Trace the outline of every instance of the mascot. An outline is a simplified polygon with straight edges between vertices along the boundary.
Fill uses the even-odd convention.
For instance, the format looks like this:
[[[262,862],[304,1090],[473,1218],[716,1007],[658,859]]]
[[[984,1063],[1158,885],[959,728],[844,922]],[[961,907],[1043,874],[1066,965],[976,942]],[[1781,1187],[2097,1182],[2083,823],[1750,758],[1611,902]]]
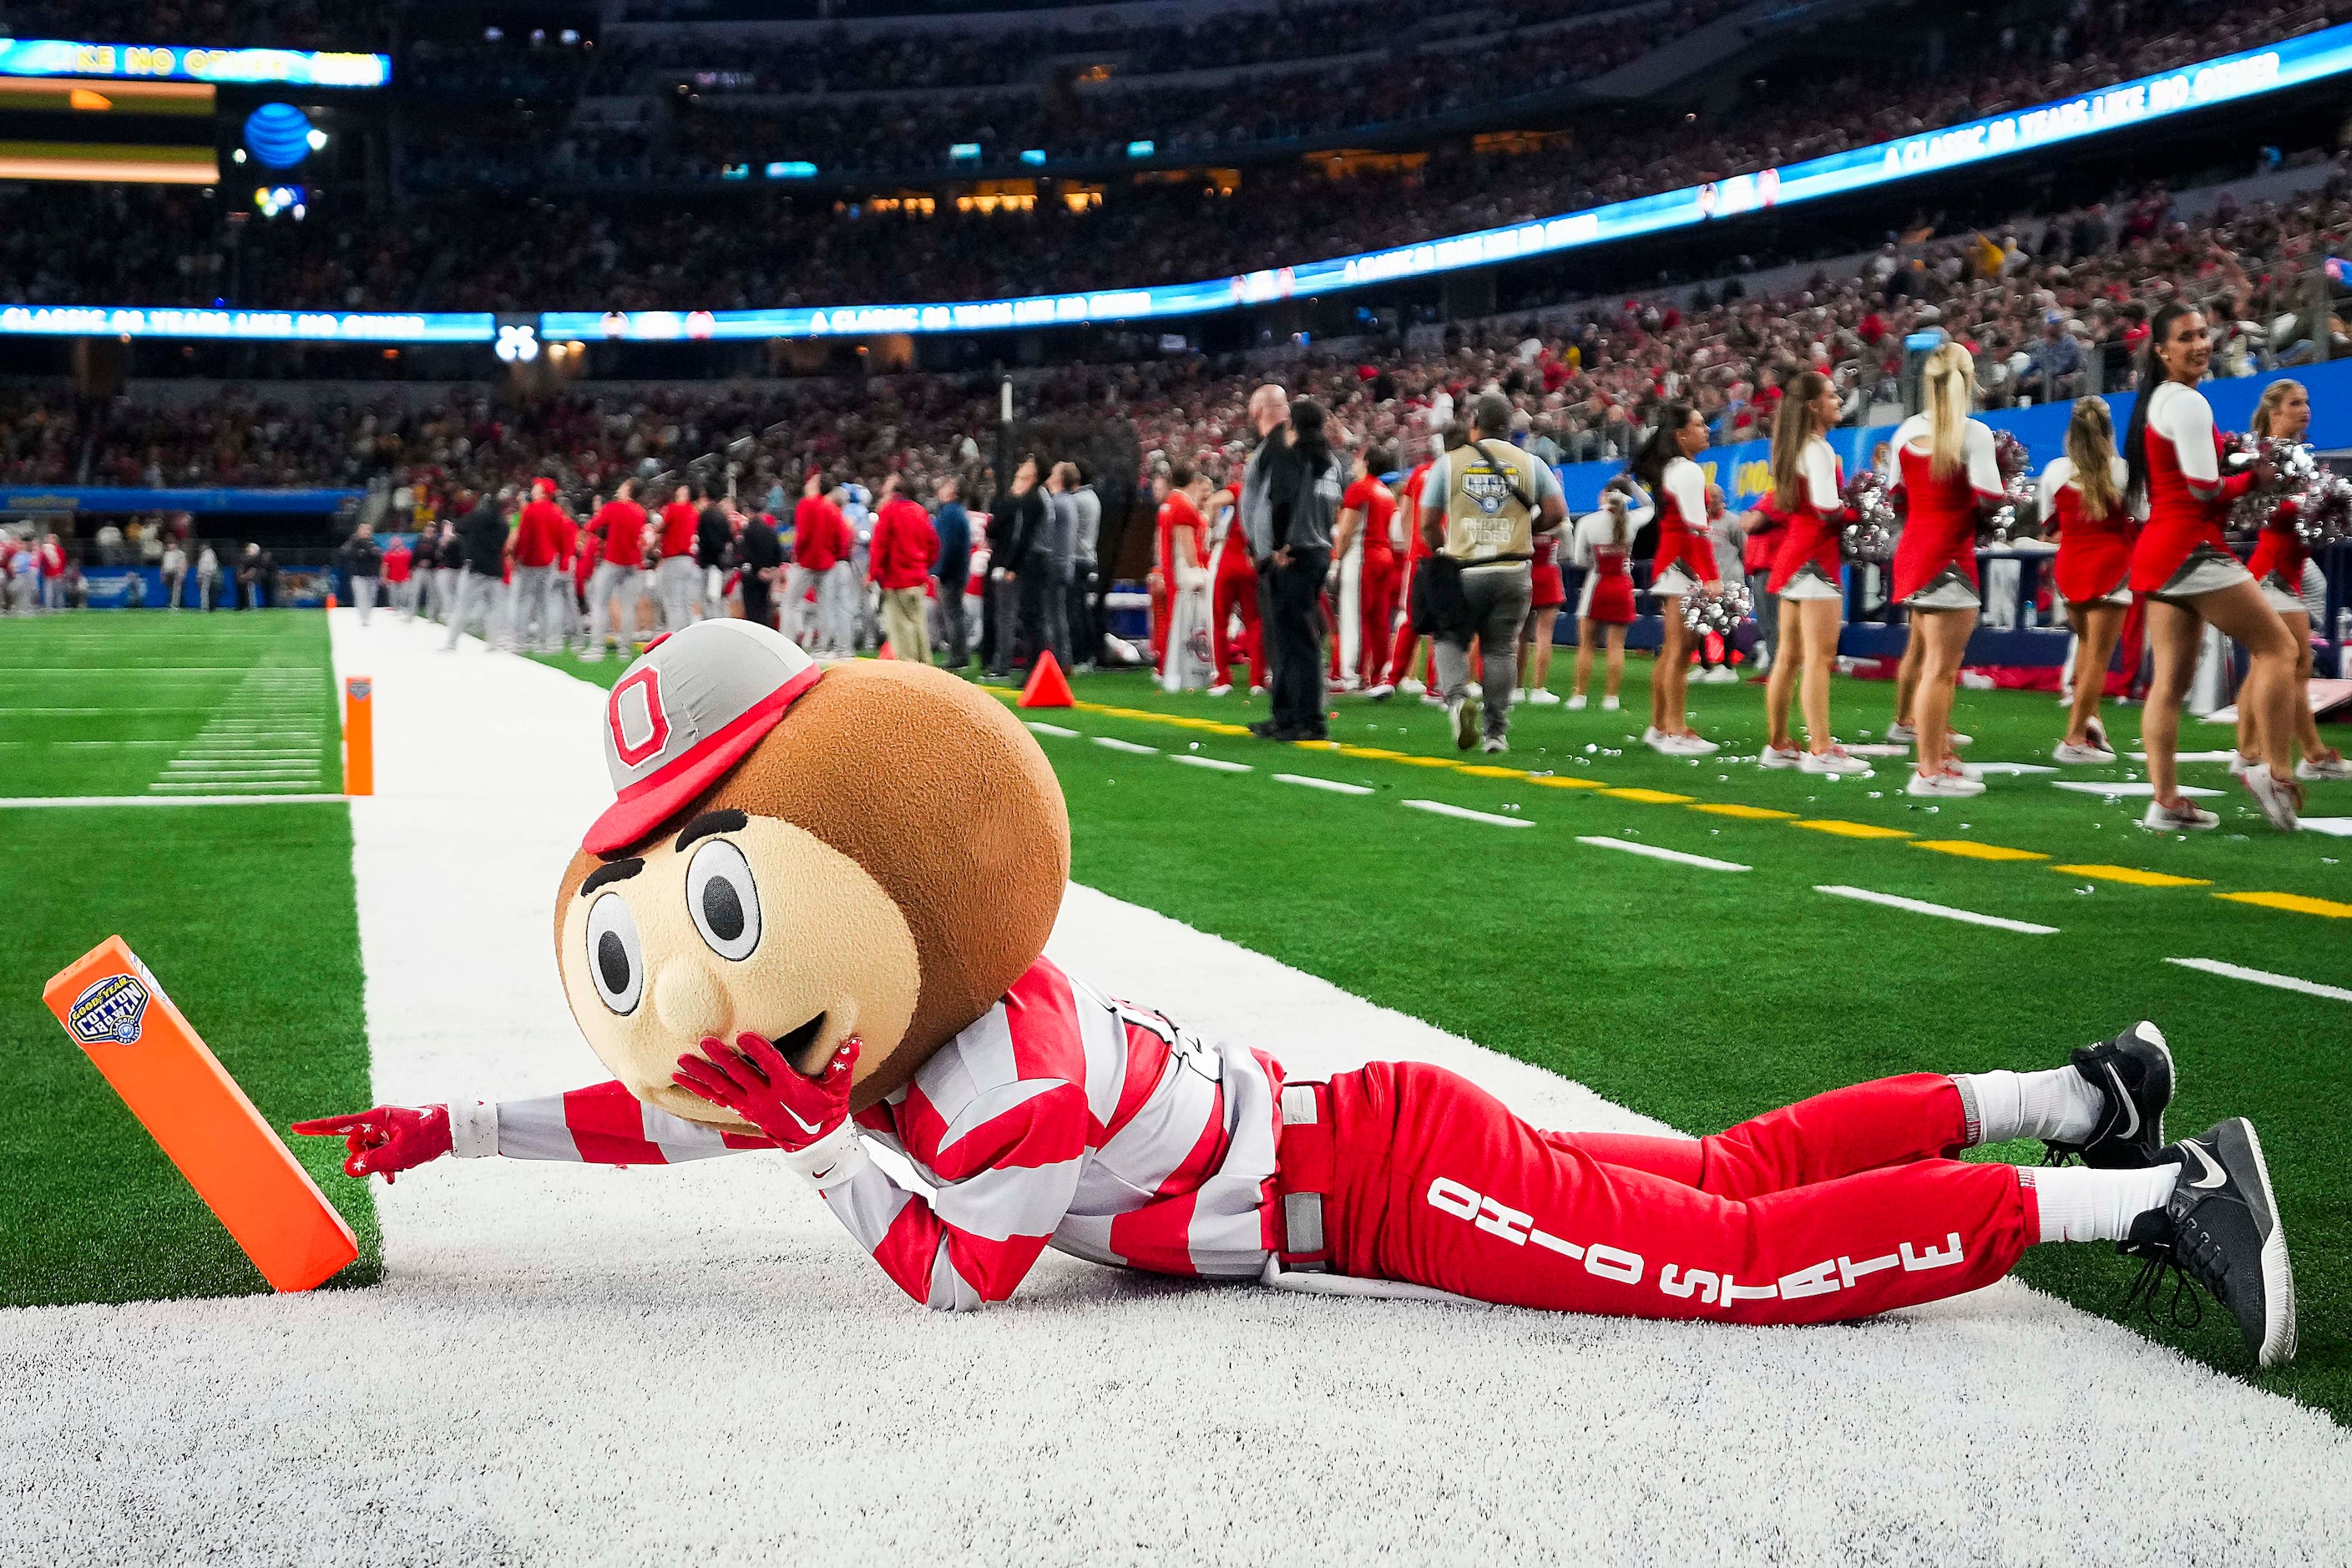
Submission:
[[[1903,1076],[1827,1093],[1702,1140],[1538,1131],[1460,1076],[1421,1063],[1381,1063],[1308,1081],[1258,1049],[1200,1039],[1161,1014],[1103,995],[1042,956],[1069,868],[1068,821],[1055,777],[1033,739],[996,699],[928,666],[883,662],[814,663],[791,641],[749,621],[701,622],[652,646],[611,690],[603,742],[618,798],[591,826],[555,893],[554,940],[569,1005],[610,1080],[544,1100],[380,1108],[296,1127],[348,1140],[350,1174],[390,1176],[446,1154],[656,1164],[750,1151],[797,1172],[893,1282],[929,1307],[962,1310],[1008,1298],[1046,1246],[1107,1265],[1350,1294],[1432,1295],[1596,1313],[1779,1324],[1853,1319],[1985,1286],[2034,1242],[2110,1240],[2146,1260],[2140,1289],[2179,1270],[2221,1298],[2264,1366],[2294,1353],[2294,1288],[2259,1142],[2242,1120],[2168,1147],[2161,1130],[2174,1070],[2163,1036],[2145,1022],[2043,1072]],[[2032,1135],[2081,1165],[2027,1169],[1954,1159],[1960,1148]],[[912,1165],[921,1185],[904,1184],[869,1155],[879,1145]]]

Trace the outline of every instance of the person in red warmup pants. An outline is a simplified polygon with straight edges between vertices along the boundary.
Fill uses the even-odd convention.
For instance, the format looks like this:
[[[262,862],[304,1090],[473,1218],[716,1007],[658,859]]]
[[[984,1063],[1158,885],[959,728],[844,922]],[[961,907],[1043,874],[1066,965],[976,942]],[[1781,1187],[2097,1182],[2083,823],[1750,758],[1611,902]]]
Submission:
[[[1212,591],[1213,656],[1215,667],[1209,696],[1226,695],[1233,688],[1233,668],[1237,659],[1246,658],[1250,692],[1256,693],[1265,688],[1266,669],[1259,611],[1257,576],[1238,512],[1239,476],[1211,498],[1211,532],[1218,540]],[[1241,627],[1237,638],[1229,630],[1237,617]]]

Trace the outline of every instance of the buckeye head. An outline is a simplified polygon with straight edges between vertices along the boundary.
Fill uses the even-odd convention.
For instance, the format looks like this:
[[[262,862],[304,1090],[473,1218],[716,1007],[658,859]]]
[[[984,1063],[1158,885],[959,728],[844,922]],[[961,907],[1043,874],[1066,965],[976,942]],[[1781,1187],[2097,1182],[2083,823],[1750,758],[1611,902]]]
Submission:
[[[554,920],[559,964],[572,1013],[601,1060],[638,1099],[685,1118],[745,1131],[751,1128],[671,1082],[676,1058],[709,1037],[758,1032],[811,1072],[847,1037],[863,1040],[852,1104],[862,1109],[898,1089],[945,1042],[984,1013],[1044,950],[1068,873],[1068,824],[1060,791],[1036,742],[996,699],[939,669],[903,662],[845,662],[819,668],[792,641],[751,622],[705,621],[655,644],[615,683],[605,708],[604,746],[619,797],[592,827],[560,886]]]

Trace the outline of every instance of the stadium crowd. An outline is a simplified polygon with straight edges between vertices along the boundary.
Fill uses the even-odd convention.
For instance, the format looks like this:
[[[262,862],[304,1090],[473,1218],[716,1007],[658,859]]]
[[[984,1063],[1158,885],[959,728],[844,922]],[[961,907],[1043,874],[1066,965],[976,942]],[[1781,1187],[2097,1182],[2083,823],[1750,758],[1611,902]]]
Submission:
[[[2214,374],[2234,375],[2352,349],[2340,322],[2322,307],[2326,257],[2352,241],[2352,178],[2337,171],[2321,189],[2283,204],[2221,202],[2194,223],[2179,220],[2161,187],[2084,209],[1915,244],[1890,244],[1853,274],[1813,277],[1786,295],[1748,295],[1738,283],[1508,320],[1409,352],[1398,341],[1301,358],[1293,381],[1353,428],[1386,442],[1441,428],[1461,398],[1491,383],[1513,395],[1541,455],[1564,461],[1624,457],[1660,402],[1689,401],[1725,443],[1761,434],[1790,374],[1816,368],[1832,376],[1849,418],[1895,399],[1904,335],[1937,326],[1973,349],[1989,405],[2050,400],[2115,384],[2152,310],[2177,296],[2206,305],[2218,326]],[[943,471],[950,450],[993,429],[995,386],[944,374],[864,378],[852,399],[825,379],[614,396],[591,391],[509,405],[482,395],[415,411],[400,399],[291,406],[243,388],[193,405],[120,400],[79,405],[38,389],[0,395],[0,479],[12,483],[358,485],[404,472],[433,472],[483,489],[523,474],[551,472],[581,489],[750,437],[761,462],[782,474],[813,462],[886,463],[894,452],[924,471]],[[1241,438],[1248,372],[1185,355],[1052,370],[1024,379],[1028,408],[1112,410],[1134,422],[1143,451],[1195,459]]]

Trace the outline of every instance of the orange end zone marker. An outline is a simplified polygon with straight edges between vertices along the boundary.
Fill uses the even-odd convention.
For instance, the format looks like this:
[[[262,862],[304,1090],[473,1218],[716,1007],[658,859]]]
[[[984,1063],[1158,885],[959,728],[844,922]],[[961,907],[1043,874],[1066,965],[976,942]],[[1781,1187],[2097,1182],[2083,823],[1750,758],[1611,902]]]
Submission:
[[[43,1000],[276,1290],[305,1291],[327,1280],[358,1257],[355,1235],[119,935],[110,938],[47,982]]]
[[[344,754],[343,793],[348,795],[373,795],[373,757],[372,678],[352,676],[345,680],[343,723]]]

